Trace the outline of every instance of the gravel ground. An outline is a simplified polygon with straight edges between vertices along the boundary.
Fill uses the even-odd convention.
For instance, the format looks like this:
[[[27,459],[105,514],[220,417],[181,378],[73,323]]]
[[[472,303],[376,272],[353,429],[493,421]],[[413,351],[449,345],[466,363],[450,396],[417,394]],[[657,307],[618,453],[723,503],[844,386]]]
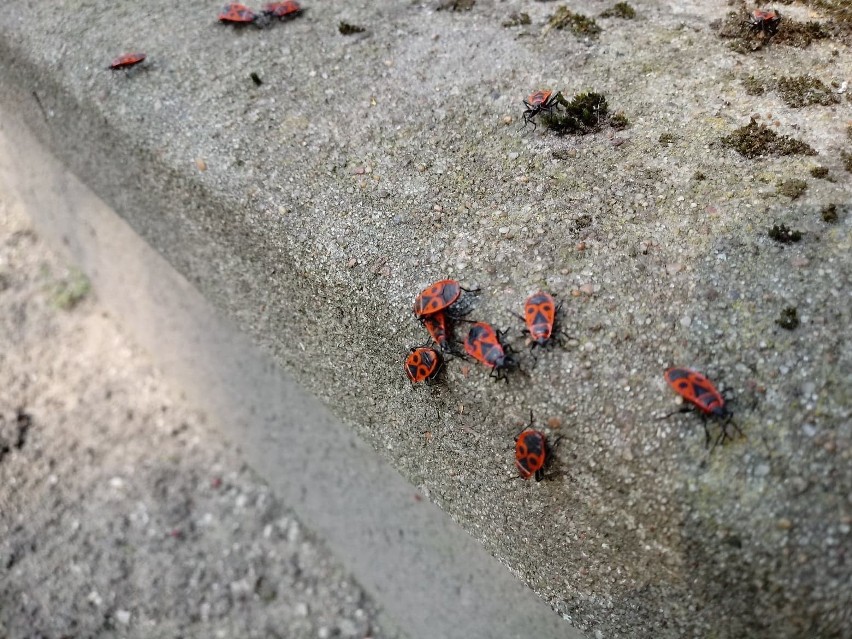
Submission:
[[[206,425],[204,415],[187,405],[91,296],[86,279],[60,260],[34,232],[28,220],[0,199],[0,514],[0,638],[49,637],[153,637],[376,638],[392,636],[379,629],[376,606],[293,515],[241,461],[239,453]]]

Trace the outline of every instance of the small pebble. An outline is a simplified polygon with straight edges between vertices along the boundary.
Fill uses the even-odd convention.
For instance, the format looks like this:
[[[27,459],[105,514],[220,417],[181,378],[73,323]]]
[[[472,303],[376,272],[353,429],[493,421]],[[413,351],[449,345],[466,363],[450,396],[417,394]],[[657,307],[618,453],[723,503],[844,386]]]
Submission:
[[[508,115],[507,115],[502,118],[502,122],[506,125],[507,125],[511,124],[513,120],[512,116]]]
[[[593,295],[595,289],[593,283],[587,283],[580,286],[579,289],[582,293],[590,296]]]
[[[586,242],[583,241],[579,241],[575,246],[575,247],[578,252],[582,252],[586,250]]]
[[[131,612],[124,610],[120,609],[115,612],[115,617],[117,622],[123,625],[128,625],[130,621],[131,616]]]
[[[791,520],[787,518],[780,518],[777,523],[778,528],[783,530],[787,530],[791,529],[793,524]]]
[[[510,152],[508,153],[508,157],[510,160],[514,160],[518,158],[520,154],[517,152]]]
[[[195,161],[196,167],[197,165],[198,170],[203,172],[207,170],[207,165],[205,161],[201,158],[196,158]]]

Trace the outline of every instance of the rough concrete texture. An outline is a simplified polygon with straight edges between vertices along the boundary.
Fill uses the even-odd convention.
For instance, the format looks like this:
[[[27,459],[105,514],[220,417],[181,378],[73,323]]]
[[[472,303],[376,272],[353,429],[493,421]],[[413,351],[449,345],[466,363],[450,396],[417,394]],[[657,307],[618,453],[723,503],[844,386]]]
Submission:
[[[237,450],[206,425],[206,419],[169,388],[154,365],[132,344],[89,292],[86,278],[57,259],[18,210],[9,208],[6,196],[0,195],[0,382],[0,564],[0,636],[11,639],[29,637],[351,637],[397,637],[392,631],[382,631],[377,607],[294,515],[242,461]]]
[[[842,160],[852,108],[845,92],[833,106],[788,107],[775,91],[749,95],[746,78],[811,75],[842,88],[852,55],[840,41],[821,40],[804,49],[772,45],[746,55],[735,53],[707,25],[729,9],[723,2],[636,3],[636,20],[602,19],[596,40],[543,28],[555,4],[478,2],[470,12],[435,11],[435,4],[329,2],[310,7],[302,18],[267,29],[233,29],[214,24],[214,3],[153,1],[119,7],[103,0],[60,7],[41,0],[0,17],[2,98],[27,116],[40,137],[184,274],[390,461],[573,624],[606,637],[850,636],[852,584],[848,560],[852,487],[849,216],[852,188]],[[426,339],[410,312],[412,297],[431,281],[448,275],[483,288],[471,316],[513,329],[515,347],[524,350],[514,316],[525,296],[543,286],[564,300],[568,345],[543,355],[507,385],[492,383],[476,365],[450,361],[444,386],[410,389],[399,364],[407,348]],[[596,89],[629,118],[630,128],[580,137],[518,130],[522,96],[544,85],[567,93]],[[697,416],[656,417],[678,408],[660,373],[671,364],[694,366],[730,389],[743,438],[708,454]],[[513,481],[512,440],[531,409],[559,442],[553,481]],[[719,142],[755,114],[776,131],[808,142],[819,155],[746,159]],[[141,73],[109,73],[103,68],[118,52],[145,49],[151,66]],[[783,223],[804,233],[801,242],[784,246],[769,239],[768,228]],[[791,179],[805,179],[809,188],[794,201],[776,189]],[[789,331],[775,323],[788,306],[796,306],[801,325]],[[367,27],[366,35],[344,37],[336,31],[340,19]],[[532,25],[502,28],[510,11],[528,11]],[[790,4],[784,14],[822,20],[818,10]],[[575,12],[597,16],[608,3],[572,3]],[[834,203],[839,222],[825,224],[819,211]],[[827,180],[810,176],[816,166],[828,167]]]

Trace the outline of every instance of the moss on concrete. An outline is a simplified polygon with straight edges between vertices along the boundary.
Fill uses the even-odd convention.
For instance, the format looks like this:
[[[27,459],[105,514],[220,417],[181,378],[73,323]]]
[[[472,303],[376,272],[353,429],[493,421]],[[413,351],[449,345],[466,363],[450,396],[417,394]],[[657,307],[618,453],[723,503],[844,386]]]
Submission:
[[[633,19],[637,15],[635,10],[628,2],[618,2],[618,3],[602,12],[599,16],[603,18],[615,17],[625,19]]]
[[[837,204],[831,203],[821,209],[821,219],[827,223],[835,223],[838,221],[838,217]]]
[[[765,82],[752,75],[750,75],[743,79],[742,83],[746,93],[753,96],[762,95],[766,90]]]
[[[594,92],[583,92],[575,96],[569,101],[560,92],[556,97],[559,106],[553,111],[544,115],[543,122],[550,129],[563,134],[568,133],[585,134],[597,131],[609,120],[609,107],[606,99],[602,94]]]
[[[584,15],[572,11],[565,5],[556,8],[556,12],[549,18],[548,27],[560,30],[567,29],[578,35],[596,37],[602,30],[595,20]]]
[[[776,324],[787,330],[793,330],[799,326],[800,322],[797,312],[797,308],[793,306],[789,306],[784,308],[781,312],[779,318],[775,320]]]
[[[783,244],[798,243],[802,238],[802,234],[800,231],[791,229],[783,224],[778,225],[774,225],[768,232],[769,237],[779,243]]]
[[[809,186],[806,181],[796,178],[791,178],[780,183],[777,188],[777,192],[792,199],[796,199],[803,195]]]
[[[801,75],[790,77],[782,77],[777,84],[777,90],[784,102],[790,107],[799,108],[812,105],[820,105],[827,106],[839,102],[837,95],[819,79],[808,75]]]
[[[779,135],[766,126],[752,118],[749,124],[736,130],[728,136],[724,136],[721,140],[723,144],[732,148],[745,157],[753,158],[765,155],[773,155],[777,156],[798,154],[811,155],[816,155],[817,151],[804,142],[788,136]]]
[[[508,28],[519,26],[527,25],[531,24],[531,19],[528,13],[524,12],[511,12],[507,19],[503,21],[502,26]]]

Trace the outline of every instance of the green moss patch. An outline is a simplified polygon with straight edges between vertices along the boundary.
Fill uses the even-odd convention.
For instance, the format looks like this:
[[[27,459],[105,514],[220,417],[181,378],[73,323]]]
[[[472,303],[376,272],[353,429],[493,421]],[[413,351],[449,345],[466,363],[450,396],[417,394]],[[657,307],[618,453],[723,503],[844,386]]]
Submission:
[[[559,133],[574,133],[585,134],[597,131],[609,121],[609,112],[607,100],[603,95],[595,92],[586,92],[575,95],[569,102],[560,92],[556,97],[558,104],[557,108],[543,117],[544,124],[549,128]]]
[[[797,313],[796,307],[789,306],[783,309],[780,314],[779,318],[775,320],[775,323],[786,330],[793,330],[799,326],[800,322]]]
[[[820,105],[827,106],[839,102],[838,97],[832,92],[831,88],[817,78],[805,75],[790,77],[782,77],[777,84],[777,90],[784,102],[790,107],[799,108],[812,105]]]
[[[636,15],[635,9],[631,5],[626,2],[620,2],[600,14],[600,17],[605,18],[613,17],[625,19],[633,19]]]
[[[673,134],[667,132],[663,132],[659,137],[658,141],[660,145],[665,146],[669,146],[674,143],[676,138]]]
[[[753,158],[765,155],[773,155],[778,156],[798,154],[811,155],[816,155],[817,151],[806,143],[791,137],[777,134],[768,127],[757,122],[753,117],[749,124],[736,130],[730,135],[722,138],[722,143],[732,148],[745,157]]]
[[[821,210],[821,217],[824,222],[833,224],[837,222],[839,218],[836,204],[831,204],[824,206]]]
[[[829,168],[821,166],[817,166],[810,169],[810,173],[813,177],[823,179],[827,177],[829,173]]]
[[[794,178],[785,181],[779,184],[777,188],[777,192],[782,195],[789,197],[792,199],[796,199],[805,193],[808,186],[807,182],[803,180]]]
[[[548,22],[549,27],[561,30],[568,29],[578,35],[582,35],[594,37],[598,35],[602,30],[595,20],[584,15],[572,12],[565,4],[557,7],[556,11],[550,18]]]
[[[86,275],[73,268],[69,275],[64,279],[57,282],[51,287],[50,296],[51,303],[57,308],[68,311],[76,307],[89,293],[91,289],[90,282]]]
[[[355,25],[342,21],[338,24],[338,30],[340,34],[345,35],[351,35],[359,33],[363,33],[366,29],[361,26]]]
[[[778,243],[787,244],[799,242],[802,238],[802,232],[788,228],[785,224],[775,225],[768,231],[769,237]]]
[[[762,95],[766,90],[766,86],[763,81],[751,75],[750,75],[743,79],[743,85],[747,94],[753,96]]]
[[[502,26],[507,28],[531,24],[531,19],[528,13],[522,12],[512,12],[502,24]]]
[[[804,23],[786,18],[782,18],[782,22],[777,35],[773,43],[785,45],[800,48],[806,48],[815,41],[825,39],[831,37],[831,32],[819,22],[809,21]]]
[[[476,0],[446,0],[437,7],[438,10],[447,10],[460,12],[461,11],[470,11],[476,3]]]
[[[619,111],[611,116],[609,122],[611,127],[618,130],[623,129],[629,126],[629,120],[623,112]]]

